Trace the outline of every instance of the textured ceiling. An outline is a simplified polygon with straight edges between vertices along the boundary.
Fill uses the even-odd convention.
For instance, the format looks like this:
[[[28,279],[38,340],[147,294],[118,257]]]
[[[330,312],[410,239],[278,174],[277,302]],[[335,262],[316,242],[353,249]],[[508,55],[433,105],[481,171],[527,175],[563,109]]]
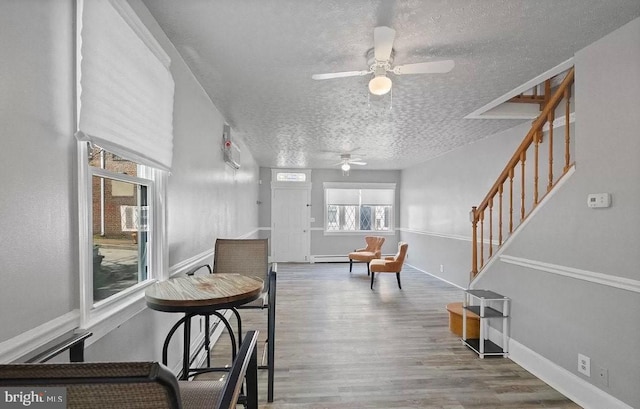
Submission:
[[[424,161],[522,122],[511,120],[463,119],[466,115],[527,81],[574,56],[575,52],[640,15],[640,0],[435,0],[426,1],[314,0],[143,0],[232,128],[232,135],[241,135],[260,166],[327,168],[339,161],[339,153],[356,149],[353,156],[363,156],[368,169],[401,169]],[[311,79],[311,74],[368,69],[366,54],[373,45],[373,28],[384,24],[395,29],[395,65],[451,58],[457,63],[451,73],[393,76],[393,95],[370,98],[367,90],[368,76],[316,81]]]

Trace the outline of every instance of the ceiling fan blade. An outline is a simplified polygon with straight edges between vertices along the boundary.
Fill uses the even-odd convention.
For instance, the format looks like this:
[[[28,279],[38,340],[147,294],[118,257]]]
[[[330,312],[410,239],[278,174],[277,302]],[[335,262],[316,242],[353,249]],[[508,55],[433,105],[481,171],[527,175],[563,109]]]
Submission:
[[[394,40],[395,36],[395,30],[391,28],[385,26],[381,26],[374,29],[374,49],[375,59],[378,61],[385,61],[389,60],[392,50]]]
[[[338,78],[357,76],[361,76],[369,74],[371,72],[368,70],[364,71],[352,71],[332,73],[316,74],[312,75],[312,79],[316,80],[320,80]]]
[[[453,60],[442,60],[440,61],[436,61],[419,63],[402,65],[394,67],[393,73],[398,75],[411,74],[443,73],[448,73],[454,68],[455,64]]]
[[[350,161],[347,163],[354,165],[364,165],[368,164],[366,162],[358,161]]]

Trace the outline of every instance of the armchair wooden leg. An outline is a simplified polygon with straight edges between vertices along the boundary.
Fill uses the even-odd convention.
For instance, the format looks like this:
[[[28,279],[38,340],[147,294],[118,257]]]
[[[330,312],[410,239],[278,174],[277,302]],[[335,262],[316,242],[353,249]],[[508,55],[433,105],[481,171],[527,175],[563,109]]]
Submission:
[[[349,271],[351,274],[352,270],[353,260],[351,259],[349,259],[350,266],[349,267]]]
[[[369,277],[370,273],[370,262],[367,262],[367,274]]]
[[[402,289],[401,284],[400,277],[400,273],[398,273],[400,272],[396,273],[397,281],[400,289]]]
[[[375,273],[371,272],[371,290],[373,290],[374,278],[374,274]]]

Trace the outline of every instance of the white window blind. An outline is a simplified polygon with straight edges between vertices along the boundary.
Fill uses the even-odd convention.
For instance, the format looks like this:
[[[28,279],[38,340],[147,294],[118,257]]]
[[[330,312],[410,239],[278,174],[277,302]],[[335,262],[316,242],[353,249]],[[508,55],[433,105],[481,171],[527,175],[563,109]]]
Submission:
[[[324,185],[326,197],[326,203],[333,205],[393,205],[395,202],[395,184],[391,183],[353,183],[325,182]]]
[[[143,164],[166,170],[170,169],[172,160],[173,136],[172,118],[173,113],[174,82],[169,69],[170,59],[125,0],[80,0],[78,4],[79,56],[79,105],[77,138],[82,141],[90,141],[116,154]]]
[[[359,205],[359,191],[354,189],[326,189],[326,198],[327,204],[334,205]]]
[[[395,198],[395,191],[392,189],[361,189],[361,203],[364,205],[393,205]]]

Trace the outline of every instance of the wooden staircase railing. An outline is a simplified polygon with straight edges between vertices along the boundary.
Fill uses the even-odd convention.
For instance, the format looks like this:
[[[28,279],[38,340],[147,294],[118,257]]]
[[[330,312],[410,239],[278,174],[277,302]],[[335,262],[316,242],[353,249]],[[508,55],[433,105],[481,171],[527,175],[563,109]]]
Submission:
[[[478,206],[473,206],[470,215],[472,226],[472,259],[471,280],[484,267],[497,250],[540,202],[543,198],[568,171],[572,167],[570,117],[571,91],[574,80],[574,68],[572,67],[567,73],[564,79],[549,98],[550,88],[546,87],[546,102],[538,118],[534,120],[531,128],[485,197]],[[556,111],[564,112],[564,140],[554,140],[554,122]],[[540,164],[547,162],[546,171],[545,191],[541,193],[539,188],[540,180],[539,174],[546,170],[540,168]],[[554,162],[554,154],[563,151],[564,160],[559,163]],[[519,199],[516,209],[513,203]],[[509,198],[503,198],[506,192]],[[559,106],[564,100],[564,107]],[[527,162],[528,157],[533,159]],[[533,192],[528,195],[529,189]],[[498,207],[497,211],[493,208]]]

